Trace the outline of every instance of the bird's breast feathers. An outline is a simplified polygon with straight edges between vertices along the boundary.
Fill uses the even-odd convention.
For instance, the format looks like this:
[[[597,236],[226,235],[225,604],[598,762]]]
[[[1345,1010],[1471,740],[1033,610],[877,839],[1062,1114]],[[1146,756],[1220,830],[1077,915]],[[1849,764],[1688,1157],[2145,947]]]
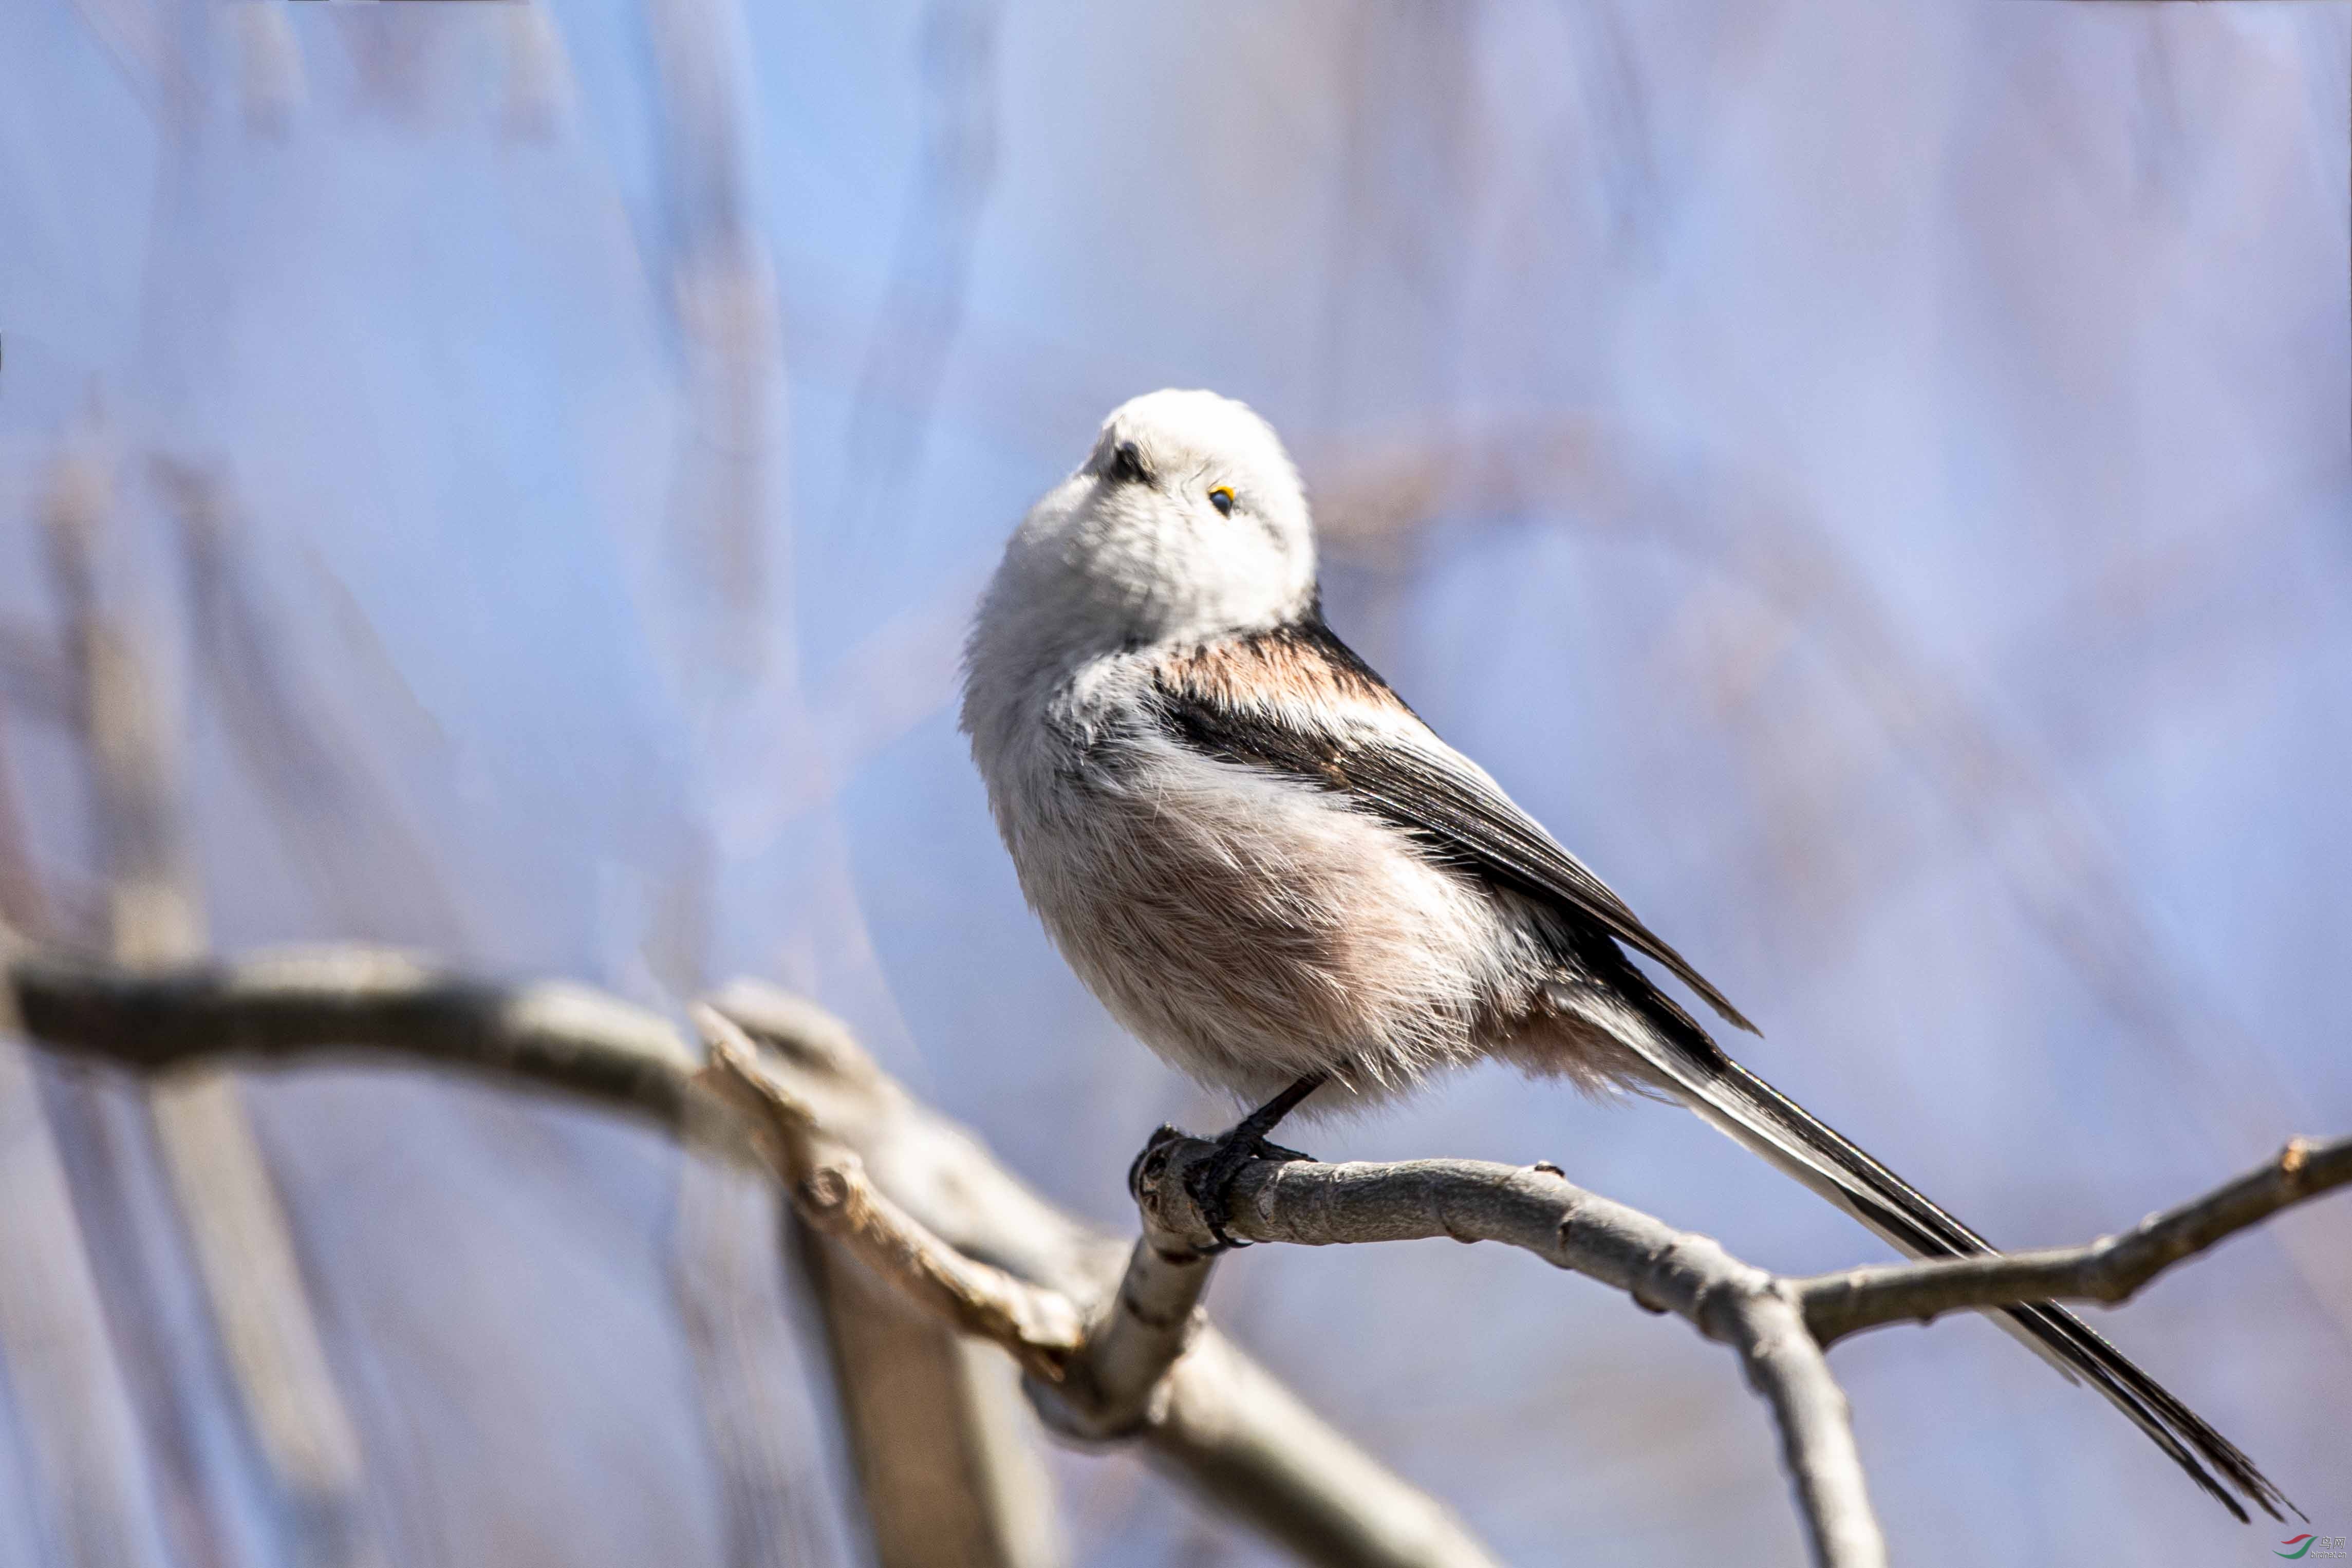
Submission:
[[[1510,910],[1391,821],[1362,810],[1324,773],[1351,742],[1320,717],[1357,713],[1365,726],[1420,724],[1369,670],[1322,657],[1297,635],[1261,634],[1254,637],[1114,654],[1080,664],[1041,707],[1026,744],[1003,749],[991,792],[1026,895],[1073,965],[1126,1026],[1169,1060],[1206,1081],[1262,1096],[1336,1060],[1360,1093],[1402,1088],[1434,1068],[1472,1060],[1504,997],[1533,998],[1536,976],[1511,971]],[[1183,721],[1213,712],[1258,732],[1239,749],[1202,743]],[[1270,745],[1283,755],[1272,764],[1256,753]]]

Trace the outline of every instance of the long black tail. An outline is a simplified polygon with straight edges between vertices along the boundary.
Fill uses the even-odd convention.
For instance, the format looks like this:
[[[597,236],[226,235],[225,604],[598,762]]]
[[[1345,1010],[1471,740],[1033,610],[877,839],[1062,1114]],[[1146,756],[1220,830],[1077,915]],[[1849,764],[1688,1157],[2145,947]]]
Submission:
[[[1635,1051],[1671,1090],[1710,1123],[1850,1212],[1907,1256],[1927,1258],[1985,1255],[1997,1249],[1864,1152],[1724,1053],[1679,1007],[1636,977],[1619,995],[1633,1002],[1641,1020],[1612,1017],[1610,1032]],[[2244,1454],[2068,1310],[2044,1303],[2003,1310],[1995,1320],[2073,1380],[2087,1381],[2137,1424],[2202,1488],[2242,1521],[2251,1521],[2245,1508],[2214,1472],[2276,1519],[2282,1506],[2303,1515]]]

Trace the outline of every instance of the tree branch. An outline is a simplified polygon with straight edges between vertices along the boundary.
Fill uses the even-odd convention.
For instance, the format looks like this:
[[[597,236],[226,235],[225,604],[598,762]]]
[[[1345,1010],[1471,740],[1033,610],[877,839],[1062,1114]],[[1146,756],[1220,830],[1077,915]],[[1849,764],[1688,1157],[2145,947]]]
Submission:
[[[1403,1482],[1322,1420],[1187,1306],[1205,1279],[1207,1259],[1127,1247],[1067,1217],[1002,1169],[969,1132],[916,1102],[856,1047],[838,1023],[799,999],[764,985],[739,982],[713,999],[716,1008],[770,1049],[760,1061],[813,1109],[824,1141],[839,1140],[863,1155],[873,1178],[947,1246],[1070,1298],[1087,1321],[1087,1341],[1058,1383],[1033,1376],[1027,1391],[1047,1426],[1084,1443],[1136,1441],[1159,1468],[1310,1563],[1383,1568],[1494,1568],[1494,1560],[1447,1508]],[[1161,1265],[1193,1277],[1156,1278]]]
[[[1129,1439],[1203,1500],[1328,1568],[1494,1568],[1494,1561],[1446,1509],[1364,1454],[1187,1309],[1184,1353],[1139,1397],[1131,1390],[1149,1359],[1099,1372],[1092,1358],[1124,1342],[1101,1325],[1119,1321],[1119,1245],[1055,1210],[1001,1168],[971,1134],[914,1102],[827,1015],[780,991],[740,984],[715,999],[720,1015],[761,1047],[753,1058],[709,1069],[668,1022],[588,988],[557,984],[503,986],[437,973],[409,956],[362,948],[318,949],[163,973],[126,970],[0,944],[0,1028],[11,1002],[25,1031],[51,1049],[150,1071],[203,1064],[286,1065],[341,1055],[381,1055],[583,1098],[645,1119],[703,1149],[803,1170],[790,1189],[801,1212],[929,1310],[970,1331],[1022,1342],[1024,1364],[1057,1353],[1066,1363],[1059,1384],[1033,1365],[1030,1396],[1057,1430],[1093,1439]],[[746,1087],[761,1100],[759,1118],[748,1118],[738,1098]],[[1069,1350],[1066,1324],[1083,1324],[1085,1344]]]
[[[147,1070],[173,1069],[226,1058],[268,1066],[324,1055],[383,1053],[591,1099],[682,1130],[698,1061],[667,1021],[592,989],[559,983],[500,985],[452,976],[404,953],[369,948],[336,947],[271,953],[233,963],[142,973],[48,953],[27,953],[9,968],[16,1005],[25,1031],[50,1047]]]
[[[1883,1537],[1872,1511],[1844,1400],[1787,1283],[1734,1258],[1710,1238],[1674,1229],[1655,1218],[1575,1186],[1551,1164],[1517,1167],[1457,1159],[1386,1163],[1258,1161],[1244,1167],[1233,1186],[1228,1232],[1245,1240],[1313,1246],[1437,1237],[1502,1242],[1627,1292],[1645,1310],[1680,1315],[1706,1336],[1737,1350],[1751,1386],[1771,1405],[1815,1562],[1832,1568],[1878,1568],[1887,1561]],[[1171,1250],[1203,1251],[1213,1240],[1185,1183],[1189,1169],[1213,1152],[1213,1143],[1161,1129],[1135,1165],[1130,1182],[1148,1235]]]

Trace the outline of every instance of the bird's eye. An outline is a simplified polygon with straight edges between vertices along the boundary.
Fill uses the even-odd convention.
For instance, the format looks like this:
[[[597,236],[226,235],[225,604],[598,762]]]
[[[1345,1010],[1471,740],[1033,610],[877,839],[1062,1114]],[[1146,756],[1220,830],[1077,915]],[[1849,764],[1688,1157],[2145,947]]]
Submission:
[[[1234,492],[1228,487],[1220,486],[1212,489],[1208,493],[1209,500],[1221,514],[1229,517],[1232,513],[1234,504]]]

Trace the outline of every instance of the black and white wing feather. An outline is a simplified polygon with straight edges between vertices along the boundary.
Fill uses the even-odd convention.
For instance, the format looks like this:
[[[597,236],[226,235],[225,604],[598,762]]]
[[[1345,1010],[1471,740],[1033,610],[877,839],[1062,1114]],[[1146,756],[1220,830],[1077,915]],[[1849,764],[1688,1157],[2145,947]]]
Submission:
[[[1405,828],[1441,858],[1571,913],[1667,968],[1734,1026],[1755,1034],[1755,1026],[1690,963],[1640,921],[1617,893],[1508,798],[1490,776],[1444,743],[1314,614],[1299,622],[1189,652],[1161,664],[1155,682],[1166,724],[1188,745],[1223,760],[1306,778],[1348,795],[1357,805]]]

